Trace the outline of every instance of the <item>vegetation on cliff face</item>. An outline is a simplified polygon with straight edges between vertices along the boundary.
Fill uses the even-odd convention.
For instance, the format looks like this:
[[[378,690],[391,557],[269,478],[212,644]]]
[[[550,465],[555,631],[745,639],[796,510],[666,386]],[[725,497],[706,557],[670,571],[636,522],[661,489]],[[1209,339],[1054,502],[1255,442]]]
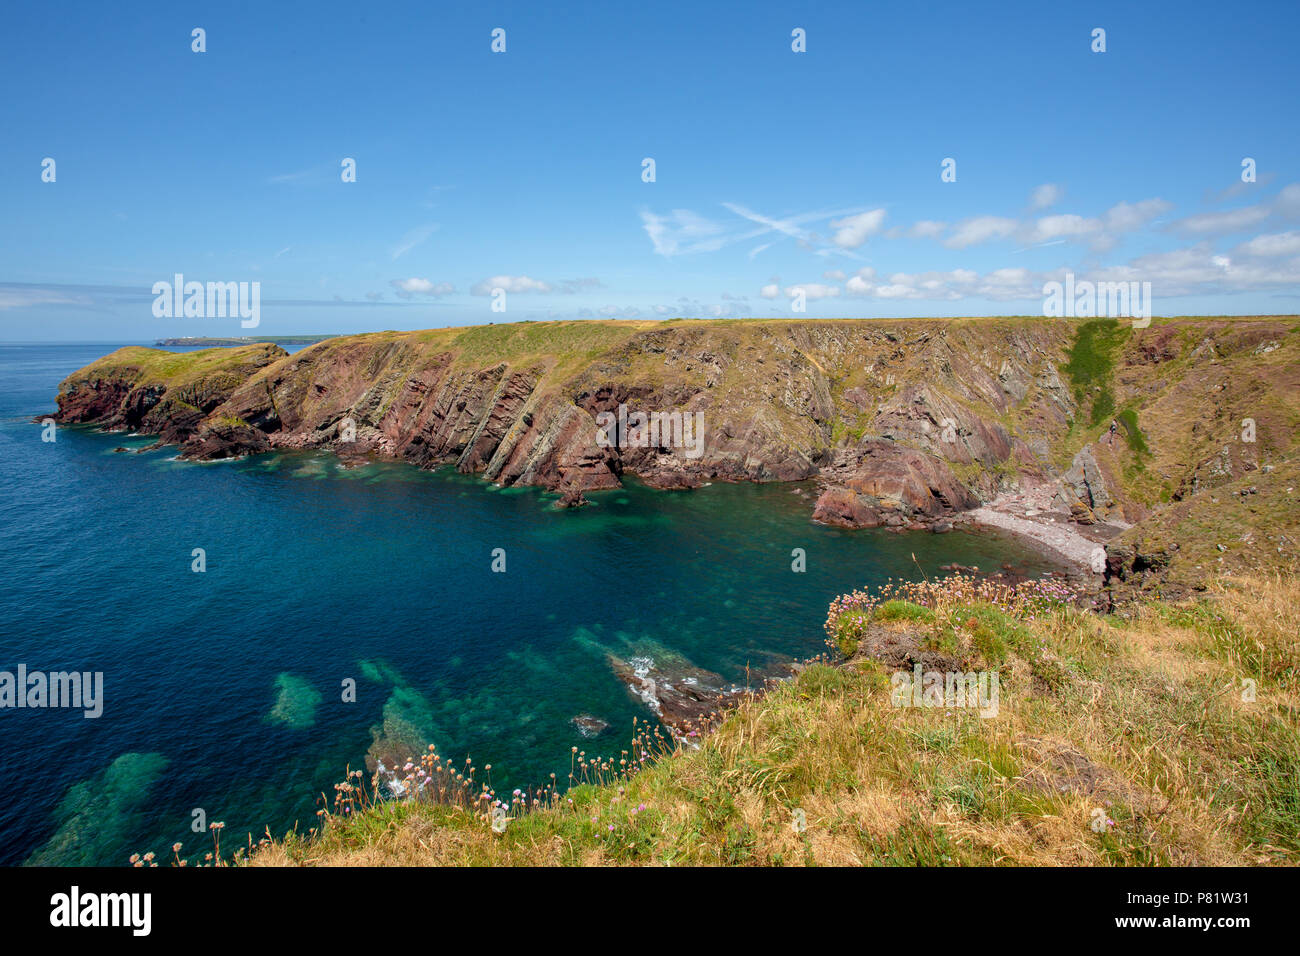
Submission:
[[[364,782],[354,777],[340,799],[314,832],[261,843],[250,856],[253,865],[599,865],[640,864],[1133,865],[1296,864],[1300,853],[1300,581],[1287,577],[1219,581],[1197,602],[1133,604],[1124,615],[1104,617],[1070,608],[1050,595],[1018,601],[959,578],[913,590],[907,598],[839,603],[827,625],[834,639],[848,615],[866,615],[847,663],[814,662],[791,681],[741,703],[711,731],[630,773],[647,744],[644,731],[622,756],[599,760],[582,754],[587,782],[547,788],[535,808],[527,795],[495,795],[480,775],[458,799],[390,799],[366,804]],[[963,706],[895,706],[891,676],[900,666],[897,649],[957,655],[963,666],[996,666],[1001,679],[996,716]],[[947,651],[926,641],[946,627],[955,631]],[[414,755],[412,782],[434,763]]]
[[[125,348],[69,377],[60,392],[60,420],[152,431],[190,458],[211,459],[284,448],[331,448],[343,456],[387,455],[424,467],[448,464],[501,484],[538,484],[561,493],[565,504],[581,504],[586,490],[616,487],[625,473],[661,488],[686,488],[714,480],[786,480],[816,477],[824,487],[812,514],[819,521],[849,526],[940,527],[955,513],[1001,495],[1046,495],[1035,507],[1124,534],[1109,548],[1108,581],[1122,590],[1183,590],[1220,571],[1268,570],[1295,560],[1300,520],[1293,475],[1300,424],[1300,327],[1294,317],[1157,319],[1145,330],[1106,319],[792,320],[531,322],[334,337],[291,356],[270,345],[180,354]],[[632,410],[690,412],[705,421],[702,453],[693,457],[682,447],[600,447],[594,418],[624,403]],[[1240,508],[1219,505],[1246,496],[1252,513],[1268,520],[1258,531],[1234,523]],[[1212,542],[1213,554],[1168,537],[1171,523]]]
[[[1129,335],[1130,325],[1122,325],[1117,319],[1097,319],[1082,323],[1077,330],[1075,340],[1068,353],[1068,361],[1063,369],[1070,379],[1076,401],[1080,407],[1089,409],[1089,424],[1096,426],[1114,412],[1115,402],[1111,387],[1116,352]]]
[[[1110,435],[1104,422],[1088,446],[1122,511],[1134,524],[1110,543],[1108,582],[1116,593],[1182,594],[1218,574],[1264,574],[1296,568],[1300,547],[1300,323],[1285,317],[1267,320],[1166,321],[1132,332],[1116,351],[1109,385],[1120,413],[1118,433]]]

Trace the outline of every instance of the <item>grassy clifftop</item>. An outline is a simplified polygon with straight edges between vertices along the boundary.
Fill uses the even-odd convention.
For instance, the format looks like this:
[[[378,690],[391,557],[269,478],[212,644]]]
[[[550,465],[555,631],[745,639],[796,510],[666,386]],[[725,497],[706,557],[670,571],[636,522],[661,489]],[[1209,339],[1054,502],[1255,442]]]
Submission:
[[[415,755],[414,781],[425,767],[443,788],[441,801],[408,798],[368,803],[364,780],[351,778],[314,834],[264,843],[251,855],[253,865],[987,864],[1084,865],[1296,864],[1300,858],[1300,583],[1293,577],[1218,582],[1198,603],[1134,605],[1125,616],[1098,617],[1046,599],[1018,600],[981,591],[960,579],[900,594],[844,600],[832,609],[828,629],[849,660],[809,665],[796,679],[740,704],[711,731],[629,773],[656,738],[643,731],[621,756],[573,755],[576,786],[543,791],[535,809],[523,812],[530,796],[490,794],[490,787],[446,774],[440,757]],[[910,646],[927,667],[993,668],[1001,677],[996,716],[965,706],[895,706],[896,674],[907,670],[885,649]],[[493,828],[491,806],[497,800],[509,808]]]
[[[122,380],[134,385],[161,385],[169,387],[183,387],[216,375],[236,375],[241,383],[252,370],[265,364],[265,360],[283,357],[288,353],[271,343],[258,343],[233,348],[215,347],[189,352],[176,352],[139,346],[123,347],[99,359],[70,376],[61,385],[62,391],[75,382],[98,379]]]

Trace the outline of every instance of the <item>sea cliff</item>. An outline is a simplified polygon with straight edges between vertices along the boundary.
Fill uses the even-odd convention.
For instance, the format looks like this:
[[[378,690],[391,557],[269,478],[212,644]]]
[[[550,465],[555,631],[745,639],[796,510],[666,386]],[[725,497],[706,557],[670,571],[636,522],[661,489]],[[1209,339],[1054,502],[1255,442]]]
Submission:
[[[1107,545],[1105,575],[1114,586],[1197,581],[1199,572],[1257,568],[1295,557],[1294,508],[1295,448],[1300,420],[1300,327],[1294,317],[1158,319],[1145,330],[1112,320],[989,318],[929,320],[778,320],[520,323],[335,337],[291,355],[269,343],[180,354],[135,347],[119,350],[69,376],[59,387],[57,421],[152,433],[190,460],[211,460],[281,449],[326,448],[348,459],[385,455],[426,469],[446,464],[503,485],[538,485],[559,493],[562,505],[583,505],[587,492],[618,487],[626,474],[667,490],[714,481],[818,481],[812,518],[838,526],[944,530],[984,504],[1033,524]],[[1231,531],[1210,527],[1217,553],[1167,539],[1170,521],[1214,525],[1222,496],[1255,515],[1278,512],[1246,540],[1216,540]],[[696,448],[624,431],[603,442],[599,424],[622,412],[693,415],[703,428]]]

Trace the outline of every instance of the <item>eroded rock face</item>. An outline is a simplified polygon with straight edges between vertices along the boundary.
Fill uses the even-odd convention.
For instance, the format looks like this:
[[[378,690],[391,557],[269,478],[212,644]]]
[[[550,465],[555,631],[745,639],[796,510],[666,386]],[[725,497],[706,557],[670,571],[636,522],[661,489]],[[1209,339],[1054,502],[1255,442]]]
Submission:
[[[1198,462],[1182,480],[1172,496],[1174,501],[1183,501],[1204,490],[1220,487],[1259,469],[1259,453],[1254,443],[1234,442],[1220,447],[1217,451]]]
[[[1094,513],[1110,506],[1113,500],[1108,484],[1091,446],[1086,446],[1074,456],[1071,467],[1060,479],[1061,488],[1052,503],[1063,510],[1069,510],[1080,523],[1090,524],[1094,522]]]
[[[688,324],[625,330],[576,364],[568,353],[528,352],[526,359],[495,358],[491,348],[468,360],[455,333],[381,333],[328,340],[290,356],[271,354],[204,390],[143,386],[126,375],[75,382],[59,399],[70,419],[139,428],[181,446],[182,457],[204,461],[277,449],[329,448],[351,462],[375,456],[403,459],[423,469],[447,465],[504,485],[538,485],[559,493],[561,507],[581,506],[591,492],[620,487],[623,475],[635,475],[655,488],[686,489],[714,481],[792,481],[816,478],[824,484],[814,512],[816,520],[851,527],[926,528],[997,493],[1006,474],[1046,468],[1042,454],[1009,433],[999,418],[1013,408],[1059,432],[1073,407],[1054,370],[1071,335],[1061,326],[1011,327],[1005,338],[978,325],[781,322],[743,326]],[[694,426],[688,440],[598,442],[598,416],[621,409],[679,415]]]
[[[80,423],[95,424],[107,430],[134,430],[158,436],[164,444],[181,444],[195,434],[206,417],[226,402],[252,375],[288,355],[283,349],[269,343],[222,350],[221,361],[206,371],[201,368],[174,381],[151,366],[158,353],[149,350],[121,350],[125,360],[116,364],[106,359],[70,376],[60,385],[56,421],[67,424]],[[131,357],[141,354],[139,364],[132,364]]]
[[[813,516],[814,520],[825,524],[851,528],[865,528],[876,527],[884,523],[884,517],[880,509],[851,489],[839,486],[825,488],[815,503]]]
[[[866,442],[857,448],[841,454],[826,472],[828,484],[818,499],[814,512],[814,520],[845,527],[908,526],[918,523],[926,526],[955,512],[977,507],[981,500],[957,479],[944,461],[918,450],[890,441],[879,439]]]
[[[1170,562],[1170,553],[1162,548],[1148,549],[1128,544],[1116,543],[1106,545],[1103,598],[1107,607],[1123,603],[1139,595],[1145,587],[1153,584],[1164,583],[1164,572]],[[1180,585],[1165,586],[1161,592],[1170,599],[1179,600],[1186,596],[1186,589]]]
[[[124,423],[126,415],[124,408],[134,390],[129,382],[118,379],[96,379],[80,380],[58,395],[58,411],[54,417],[59,423],[96,423],[106,428],[119,427]]]
[[[186,455],[195,460],[211,461],[232,458],[269,451],[272,445],[266,435],[246,422],[222,419],[206,421],[185,443]]]

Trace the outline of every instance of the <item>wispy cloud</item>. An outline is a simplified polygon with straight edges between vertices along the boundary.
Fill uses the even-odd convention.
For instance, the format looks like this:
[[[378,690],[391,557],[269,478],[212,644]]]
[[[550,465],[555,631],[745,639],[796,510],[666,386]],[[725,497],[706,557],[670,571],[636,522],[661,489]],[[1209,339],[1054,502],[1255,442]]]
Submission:
[[[878,218],[883,218],[884,210],[865,211],[860,208],[816,211],[781,217],[769,216],[738,203],[722,202],[721,206],[737,218],[728,222],[720,222],[687,209],[676,209],[662,215],[645,208],[640,211],[643,228],[651,240],[655,253],[666,257],[713,252],[733,244],[775,234],[777,238],[759,245],[748,252],[751,259],[781,240],[793,239],[803,248],[820,252],[829,250],[833,253],[853,257],[849,250],[876,231]],[[832,243],[806,228],[808,224],[833,220],[838,217],[847,217],[830,224],[842,241]]]
[[[1294,183],[1285,187],[1275,196],[1257,203],[1235,209],[1196,214],[1171,222],[1167,228],[1173,233],[1186,237],[1204,237],[1229,235],[1242,232],[1262,224],[1272,219],[1291,220],[1300,219],[1300,183]]]
[[[319,167],[312,169],[307,169],[291,173],[281,174],[269,177],[267,181],[272,184],[301,184],[310,181],[320,173]]]
[[[470,288],[471,295],[482,296],[488,296],[493,294],[493,290],[499,288],[508,293],[520,294],[533,293],[551,293],[555,288],[549,283],[523,275],[499,275],[482,280]]]
[[[1012,236],[1020,226],[1018,220],[994,216],[981,216],[967,219],[957,224],[950,235],[942,243],[949,248],[960,249],[995,239],[1002,239]]]
[[[439,227],[439,223],[429,223],[417,227],[407,232],[392,249],[391,253],[392,259],[396,260],[428,239]]]
[[[736,239],[728,236],[721,225],[686,209],[676,209],[666,215],[660,215],[643,208],[640,212],[643,228],[651,240],[655,253],[667,257],[682,254],[716,251]]]
[[[0,310],[51,305],[72,305],[86,307],[95,305],[94,297],[84,292],[75,292],[56,287],[45,287],[14,283],[0,283]]]
[[[1056,184],[1047,183],[1036,187],[1030,195],[1030,209],[1036,211],[1048,208],[1060,201],[1064,194],[1064,188]]]
[[[604,284],[596,277],[586,277],[577,279],[561,280],[558,285],[558,291],[564,294],[575,294],[579,292],[604,288]]]

